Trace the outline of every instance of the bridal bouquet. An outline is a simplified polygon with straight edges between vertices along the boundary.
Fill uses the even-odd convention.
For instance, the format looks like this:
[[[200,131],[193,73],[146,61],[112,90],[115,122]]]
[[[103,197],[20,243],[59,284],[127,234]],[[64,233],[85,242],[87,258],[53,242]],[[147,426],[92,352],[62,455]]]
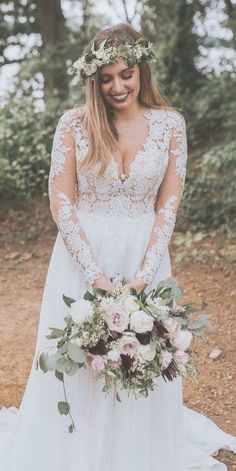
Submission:
[[[104,383],[103,391],[108,392],[115,388],[117,400],[120,400],[119,390],[124,389],[138,397],[148,395],[158,383],[158,378],[162,377],[166,380],[172,381],[177,375],[196,377],[196,371],[192,363],[192,354],[189,348],[193,336],[201,336],[205,328],[211,328],[208,318],[202,311],[205,307],[205,302],[199,310],[191,304],[179,305],[177,301],[181,295],[181,291],[173,277],[159,283],[157,287],[148,293],[142,291],[138,296],[135,290],[121,284],[112,293],[97,288],[90,292],[86,292],[83,299],[76,300],[63,295],[64,302],[69,309],[69,313],[65,318],[66,325],[64,330],[49,326],[51,333],[45,337],[49,339],[57,339],[57,345],[50,350],[39,353],[37,363],[44,372],[54,371],[57,378],[63,382],[65,397],[65,401],[58,402],[58,409],[61,414],[70,414],[70,407],[66,399],[64,379],[64,374],[73,375],[82,367],[91,369],[94,379],[101,379]],[[75,427],[71,416],[72,422],[69,428],[70,433]],[[200,310],[202,312],[196,317],[195,313]]]

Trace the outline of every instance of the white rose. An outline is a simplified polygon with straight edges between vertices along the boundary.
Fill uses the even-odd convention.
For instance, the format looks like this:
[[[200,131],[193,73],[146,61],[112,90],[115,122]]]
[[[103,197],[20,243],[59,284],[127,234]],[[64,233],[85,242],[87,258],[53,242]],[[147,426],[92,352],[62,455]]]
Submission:
[[[153,342],[146,345],[144,345],[140,344],[138,350],[139,353],[143,360],[150,361],[151,361],[154,359],[156,352],[155,344]]]
[[[152,317],[142,310],[140,310],[132,313],[130,317],[130,326],[133,331],[137,333],[144,333],[152,330],[154,322]]]
[[[124,299],[123,304],[123,305],[126,311],[129,313],[137,311],[137,308],[138,306],[135,300],[136,300],[135,296],[129,295]]]
[[[112,349],[108,351],[107,356],[109,360],[117,362],[120,358],[120,351],[117,349]]]
[[[191,332],[187,330],[181,329],[180,330],[176,332],[172,340],[174,346],[178,349],[184,351],[189,347],[193,336]]]
[[[81,299],[81,300],[74,302],[71,306],[71,315],[74,322],[78,324],[82,324],[83,323],[91,320],[93,316],[93,305],[87,300]]]

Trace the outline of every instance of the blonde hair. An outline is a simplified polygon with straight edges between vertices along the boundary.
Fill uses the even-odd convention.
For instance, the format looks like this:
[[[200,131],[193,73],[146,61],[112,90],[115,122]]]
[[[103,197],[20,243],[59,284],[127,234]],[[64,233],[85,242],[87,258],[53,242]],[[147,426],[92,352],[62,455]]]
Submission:
[[[116,146],[118,139],[118,133],[112,121],[112,108],[105,103],[101,94],[98,73],[96,73],[94,79],[86,78],[86,105],[83,115],[83,123],[86,129],[88,137],[88,152],[86,157],[81,164],[80,171],[84,171],[90,168],[97,163],[101,163],[99,175],[103,174],[111,158],[111,152]],[[159,88],[153,86],[150,67],[144,59],[138,64],[140,71],[140,85],[139,100],[142,105],[147,108],[165,108],[172,109],[161,93]],[[117,47],[128,37],[137,40],[143,36],[130,26],[126,24],[119,24],[97,33],[84,50],[84,53],[89,52],[94,44],[95,48],[99,47],[100,43],[106,39],[106,44],[108,47],[113,46]]]

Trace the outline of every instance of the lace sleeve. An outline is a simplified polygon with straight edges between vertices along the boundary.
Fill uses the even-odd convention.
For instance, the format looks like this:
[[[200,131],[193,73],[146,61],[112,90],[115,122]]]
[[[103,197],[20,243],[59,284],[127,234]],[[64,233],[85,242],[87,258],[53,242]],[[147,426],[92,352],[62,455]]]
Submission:
[[[54,137],[51,158],[51,164],[49,176],[49,189],[50,207],[53,218],[57,225],[66,246],[69,252],[77,265],[82,272],[84,278],[88,283],[93,284],[94,280],[103,274],[98,267],[94,259],[91,248],[81,227],[76,211],[76,201],[77,187],[76,168],[75,145],[71,115],[71,111],[67,111],[61,118],[58,123]]]
[[[185,122],[182,116],[178,114],[175,127],[171,129],[171,136],[169,148],[169,156],[168,165],[163,180],[159,189],[157,197],[156,216],[148,246],[142,263],[135,277],[149,284],[151,283],[161,263],[164,254],[167,248],[175,226],[176,216],[179,205],[183,192],[186,170],[187,151],[186,130]]]

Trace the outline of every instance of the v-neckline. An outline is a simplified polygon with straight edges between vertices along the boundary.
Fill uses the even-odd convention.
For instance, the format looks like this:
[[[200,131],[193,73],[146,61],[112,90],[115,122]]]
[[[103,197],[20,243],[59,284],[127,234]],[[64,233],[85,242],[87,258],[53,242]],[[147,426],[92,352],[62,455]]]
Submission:
[[[119,171],[119,165],[114,155],[115,154],[111,154],[111,157],[114,164],[116,168],[117,175],[117,179],[123,184],[124,182],[129,180],[132,172],[132,169],[136,162],[139,155],[142,155],[144,152],[148,141],[151,137],[151,132],[152,128],[151,123],[152,125],[151,118],[153,110],[154,109],[149,109],[151,110],[142,114],[147,120],[148,124],[147,129],[147,134],[143,141],[142,145],[141,145],[139,150],[134,154],[134,156],[131,161],[129,167],[128,172],[127,174],[121,173]]]

